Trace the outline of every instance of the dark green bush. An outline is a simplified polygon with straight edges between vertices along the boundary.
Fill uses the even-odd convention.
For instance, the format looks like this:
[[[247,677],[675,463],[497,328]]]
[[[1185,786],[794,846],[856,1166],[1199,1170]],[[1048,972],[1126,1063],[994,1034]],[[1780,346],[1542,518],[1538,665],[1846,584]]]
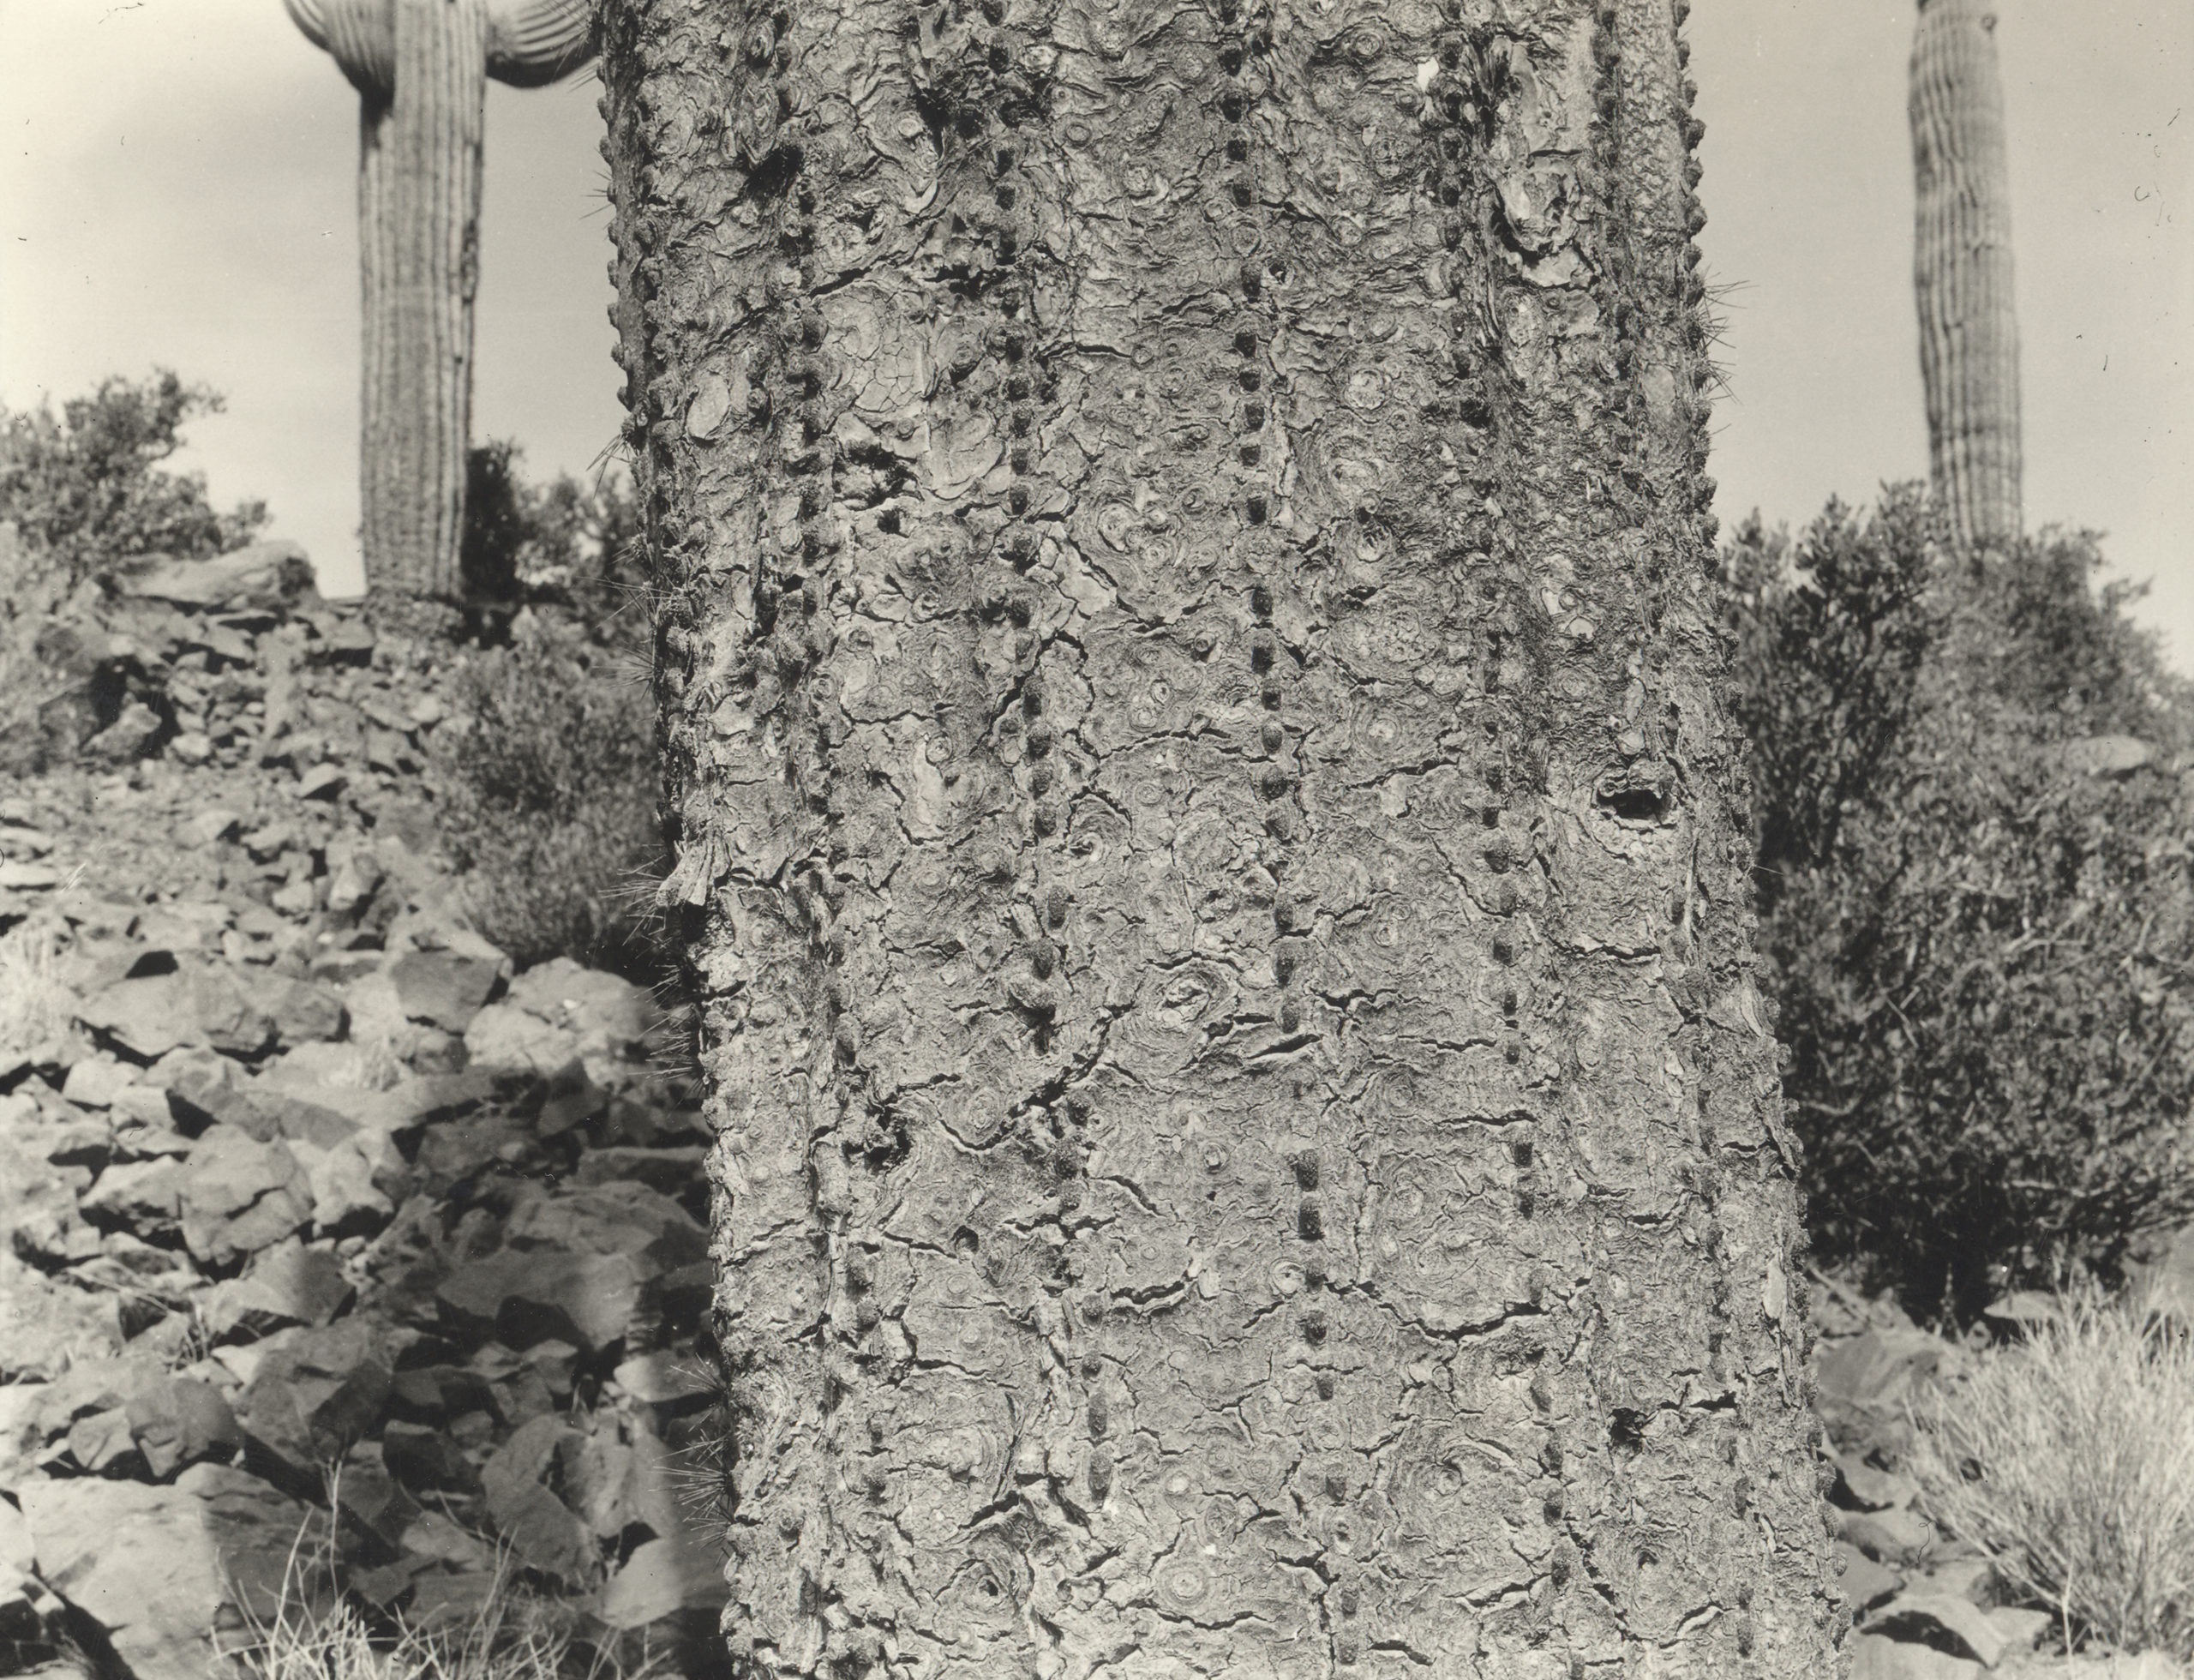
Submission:
[[[564,472],[543,486],[528,482],[519,473],[523,448],[507,440],[491,440],[468,451],[465,523],[460,542],[460,570],[467,592],[473,599],[495,602],[548,601],[570,607],[591,618],[613,615],[632,592],[631,556],[638,530],[638,507],[621,474],[603,473],[590,486]]]
[[[482,933],[525,965],[560,954],[638,976],[656,966],[648,918],[653,884],[662,875],[654,716],[646,686],[633,678],[634,655],[603,628],[545,608],[520,614],[509,645],[471,651],[457,672],[454,699],[463,723],[437,737],[433,764],[441,843],[465,879],[466,898]]]
[[[110,376],[90,396],[68,399],[57,418],[48,404],[21,411],[0,411],[0,519],[15,523],[30,554],[57,573],[63,594],[85,580],[112,574],[156,554],[187,560],[208,557],[247,543],[267,519],[263,503],[248,502],[223,513],[209,505],[202,473],[172,473],[159,466],[182,445],[182,428],[193,417],[221,411],[221,397],[204,387],[185,386],[175,373],[162,369],[146,382]]]
[[[2185,688],[2125,613],[2128,591],[2092,586],[2100,556],[2093,537],[2052,534],[1981,566],[1945,557],[1924,497],[1910,489],[1890,491],[1870,519],[1835,505],[1796,542],[1748,524],[1727,551],[1741,713],[1753,742],[1763,948],[1780,1005],[1791,1117],[1805,1142],[1817,1243],[1921,1307],[1968,1317],[1987,1301],[1993,1275],[2042,1283],[2066,1269],[2113,1274],[2142,1233],[2194,1215],[2194,1157],[2185,1132],[2194,1095],[2194,872],[2187,798],[2171,765],[2189,738]],[[2136,736],[2154,749],[2148,766],[2096,775],[2079,745],[2099,736]]]

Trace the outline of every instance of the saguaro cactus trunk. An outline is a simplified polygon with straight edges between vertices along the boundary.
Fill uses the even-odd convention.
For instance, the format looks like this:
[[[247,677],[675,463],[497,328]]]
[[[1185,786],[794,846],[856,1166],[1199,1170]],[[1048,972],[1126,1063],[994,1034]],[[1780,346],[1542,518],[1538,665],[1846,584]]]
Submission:
[[[1739,738],[1721,702],[1704,463],[1708,360],[1680,0],[807,0],[788,7],[615,0],[602,26],[625,369],[653,562],[676,870],[712,1118],[733,1647],[752,1676],[1806,1676],[1836,1673],[1837,1617],[1818,1494],[1791,1143],[1753,963]]]
[[[2015,311],[2004,108],[1995,40],[1993,0],[1921,0],[1910,70],[1909,109],[1915,169],[1915,279],[1933,484],[1960,543],[1980,549],[2014,540],[2022,531],[2022,453],[2017,331]]]
[[[457,597],[473,363],[473,303],[477,288],[485,87],[489,75],[522,86],[538,86],[568,72],[591,55],[590,18],[585,0],[285,0],[295,22],[339,63],[361,94],[359,200],[363,320],[361,469],[363,543],[369,586],[379,593],[446,599]]]

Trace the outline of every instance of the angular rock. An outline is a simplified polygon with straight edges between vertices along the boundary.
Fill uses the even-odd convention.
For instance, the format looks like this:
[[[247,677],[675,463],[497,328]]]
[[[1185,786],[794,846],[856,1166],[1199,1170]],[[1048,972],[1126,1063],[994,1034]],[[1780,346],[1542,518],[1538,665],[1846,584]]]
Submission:
[[[209,560],[165,561],[123,585],[126,594],[204,611],[285,613],[318,600],[313,569],[303,547],[289,539],[272,539],[250,544]]]
[[[278,1036],[275,1021],[250,993],[264,986],[250,983],[225,964],[194,963],[165,974],[119,981],[87,997],[76,1011],[79,1020],[147,1062],[157,1060],[181,1047],[199,1045],[242,1056],[258,1055],[273,1047]]]
[[[105,1057],[95,1056],[78,1061],[69,1069],[61,1092],[65,1100],[83,1108],[107,1109],[112,1107],[123,1091],[136,1083],[136,1071]]]
[[[243,1414],[247,1431],[292,1465],[313,1468],[338,1458],[355,1442],[371,1433],[387,1410],[393,1380],[378,1326],[352,1317],[321,1329],[297,1332],[261,1363],[245,1391]]]
[[[199,845],[208,846],[233,838],[241,831],[243,819],[237,813],[225,807],[213,807],[202,810],[191,819],[185,827],[186,834]]]
[[[520,1347],[550,1338],[569,1341],[592,1354],[623,1336],[638,1309],[645,1272],[630,1256],[506,1250],[458,1266],[437,1287],[437,1299],[457,1323]]]
[[[392,1137],[386,1132],[359,1131],[329,1148],[293,1139],[288,1148],[306,1168],[313,1194],[313,1227],[318,1235],[340,1237],[372,1235],[386,1227],[409,1189],[411,1173]]]
[[[1981,1609],[1965,1599],[1948,1594],[1908,1591],[1880,1607],[1869,1620],[1868,1631],[1892,1638],[1928,1644],[1979,1662],[1985,1667],[1995,1667],[2007,1647],[2005,1635]]]
[[[222,1335],[242,1325],[261,1335],[291,1324],[318,1328],[327,1323],[348,1307],[356,1293],[339,1262],[329,1252],[307,1248],[293,1237],[261,1253],[243,1277],[219,1285],[205,1311],[214,1335]]]
[[[281,1143],[262,1143],[235,1126],[217,1124],[204,1134],[188,1161],[179,1197],[185,1245],[201,1263],[218,1267],[229,1266],[298,1232],[310,1221],[314,1201],[309,1178],[291,1152]]]
[[[379,1441],[363,1441],[354,1445],[344,1457],[337,1493],[344,1514],[363,1524],[392,1546],[399,1543],[405,1528],[423,1514],[420,1507],[388,1473]]]
[[[470,1491],[478,1486],[478,1473],[454,1439],[444,1429],[393,1421],[386,1425],[381,1435],[381,1452],[390,1473],[404,1486],[415,1491]]]
[[[61,1376],[76,1363],[111,1353],[123,1341],[116,1296],[111,1292],[92,1294],[45,1275],[25,1263],[0,1245],[0,1399],[10,1395],[14,1388]]]
[[[698,1146],[663,1149],[646,1149],[614,1146],[588,1149],[581,1155],[572,1182],[582,1185],[593,1185],[627,1179],[668,1196],[702,1182],[707,1151]]]
[[[1835,1453],[1831,1455],[1838,1479],[1832,1496],[1839,1505],[1855,1510],[1877,1510],[1909,1506],[1917,1492],[1916,1485],[1907,1477],[1879,1468],[1852,1453]]]
[[[622,1569],[601,1588],[596,1614],[609,1627],[624,1630],[638,1628],[689,1610],[719,1609],[728,1595],[721,1563],[708,1549],[681,1533],[649,1540],[635,1549]]]
[[[177,1487],[81,1479],[26,1483],[18,1490],[45,1581],[99,1624],[137,1680],[202,1680],[213,1670],[213,1617],[223,1599],[219,1554],[206,1528],[202,1506],[192,1492]]]
[[[202,1461],[181,1472],[175,1485],[197,1499],[204,1533],[214,1551],[229,1598],[247,1617],[268,1623],[283,1605],[300,1620],[309,1620],[332,1606],[334,1586],[325,1573],[330,1539],[327,1514],[298,1503],[242,1468]]]
[[[225,1461],[243,1453],[244,1434],[226,1400],[210,1383],[186,1377],[168,1377],[140,1389],[124,1408],[129,1435],[156,1479],[166,1480],[183,1466],[213,1458]]]
[[[301,800],[333,802],[348,787],[349,778],[339,766],[332,763],[322,763],[304,771],[300,774],[297,786],[297,795]]]
[[[1894,1509],[1872,1512],[1831,1511],[1833,1533],[1867,1555],[1892,1566],[1917,1561],[1934,1543],[1934,1532],[1927,1521],[1911,1511]]]
[[[1837,1587],[1855,1614],[1861,1614],[1903,1589],[1903,1577],[1865,1554],[1847,1541],[1839,1540],[1835,1543],[1838,1572]]]
[[[1898,1641],[1867,1632],[1854,1639],[1850,1680],[1977,1680],[1986,1671],[1978,1662],[1943,1653],[1924,1645]]]
[[[80,752],[91,763],[111,765],[127,765],[153,752],[167,727],[164,719],[141,699],[129,699],[112,723],[82,742]]]
[[[174,1159],[165,1156],[110,1165],[79,1204],[83,1214],[99,1226],[124,1229],[147,1241],[172,1241],[181,1232],[181,1197],[187,1169]]]
[[[405,1014],[453,1034],[463,1034],[509,969],[507,957],[477,936],[453,933],[443,949],[408,951],[396,958],[387,969]]]
[[[13,1492],[23,1480],[38,1476],[35,1461],[44,1445],[44,1433],[39,1422],[46,1384],[37,1381],[0,1382],[0,1491]]]
[[[85,1259],[99,1252],[99,1233],[79,1217],[77,1198],[91,1180],[87,1168],[55,1165],[9,1138],[0,1136],[0,1253],[54,1263]]]
[[[464,1033],[469,1065],[498,1074],[549,1076],[580,1060],[580,1040],[577,1035],[548,1023],[531,1013],[507,1003],[486,1005],[475,1014]]]

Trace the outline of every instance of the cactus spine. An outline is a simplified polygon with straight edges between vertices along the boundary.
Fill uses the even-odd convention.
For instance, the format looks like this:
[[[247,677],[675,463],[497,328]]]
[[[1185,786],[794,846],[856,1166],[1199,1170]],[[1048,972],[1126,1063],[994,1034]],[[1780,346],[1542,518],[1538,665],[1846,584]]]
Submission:
[[[2014,305],[2004,107],[1990,0],[1921,0],[1910,69],[1909,105],[1915,168],[1915,289],[1933,485],[1960,544],[1979,549],[2015,540],[2022,531],[2022,458],[2017,333]]]
[[[361,95],[359,198],[362,310],[361,500],[365,573],[374,593],[447,600],[457,597],[471,385],[485,85],[489,75],[523,87],[546,84],[585,62],[591,53],[590,16],[585,0],[285,0],[293,21],[335,60]]]

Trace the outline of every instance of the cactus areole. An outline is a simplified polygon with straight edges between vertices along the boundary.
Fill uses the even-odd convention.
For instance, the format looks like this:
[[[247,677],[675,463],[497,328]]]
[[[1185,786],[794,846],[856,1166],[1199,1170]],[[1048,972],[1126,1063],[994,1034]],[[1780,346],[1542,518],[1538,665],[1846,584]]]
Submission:
[[[361,487],[363,554],[369,585],[375,592],[445,599],[457,597],[469,419],[486,77],[521,87],[544,86],[586,63],[593,50],[587,0],[284,0],[291,16],[309,39],[333,57],[361,95],[359,198],[363,317]]]
[[[2014,303],[2004,109],[1990,0],[1921,0],[1910,71],[1909,109],[1915,167],[1915,279],[1933,484],[1960,544],[1979,549],[2011,541],[2022,530],[2022,457],[2017,334]]]

